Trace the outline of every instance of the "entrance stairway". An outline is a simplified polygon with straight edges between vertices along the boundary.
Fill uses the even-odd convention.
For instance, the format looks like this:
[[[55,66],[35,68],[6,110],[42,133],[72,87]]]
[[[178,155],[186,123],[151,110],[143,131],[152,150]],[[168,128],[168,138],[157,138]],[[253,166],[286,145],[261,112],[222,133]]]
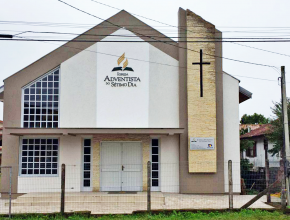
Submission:
[[[114,213],[129,213],[133,211],[142,210],[147,210],[147,192],[138,192],[135,194],[129,194],[124,193],[116,194],[110,194],[106,192],[83,192],[73,193],[69,192],[71,193],[66,193],[65,200],[65,212],[82,211],[88,211],[101,213],[110,210]],[[29,212],[30,209],[36,210],[40,213],[53,212],[59,212],[60,208],[60,193],[29,193],[24,195],[23,195],[12,201],[12,208],[16,211],[22,212],[26,210]],[[151,192],[151,206],[157,209],[162,209],[165,204],[165,198],[163,193],[157,192]],[[5,202],[5,206],[9,206],[9,202]]]

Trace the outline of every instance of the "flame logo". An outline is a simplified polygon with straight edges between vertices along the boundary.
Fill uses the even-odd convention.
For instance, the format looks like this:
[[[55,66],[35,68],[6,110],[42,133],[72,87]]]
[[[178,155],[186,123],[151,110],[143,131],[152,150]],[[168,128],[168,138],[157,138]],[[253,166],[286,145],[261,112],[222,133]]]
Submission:
[[[120,56],[117,61],[118,65],[119,66],[125,58],[125,53],[122,53],[124,54]]]
[[[127,57],[125,61],[125,53],[123,53],[118,59],[117,61],[118,67],[114,67],[112,71],[112,72],[115,71],[130,71],[134,72],[133,68],[129,67],[128,66],[128,61]],[[123,69],[120,65],[124,60],[123,67]]]
[[[126,59],[126,60],[123,64],[123,69],[125,69],[128,65],[128,59]]]

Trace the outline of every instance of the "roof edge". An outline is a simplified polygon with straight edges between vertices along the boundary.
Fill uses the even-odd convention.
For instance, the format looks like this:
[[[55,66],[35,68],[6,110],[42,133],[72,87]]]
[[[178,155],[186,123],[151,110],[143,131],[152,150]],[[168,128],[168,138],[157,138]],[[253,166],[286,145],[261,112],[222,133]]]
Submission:
[[[252,93],[249,91],[240,86],[239,87],[239,92],[250,98],[252,98]]]
[[[226,73],[228,72],[223,71],[223,73],[231,77],[240,82],[240,80],[230,74]]]

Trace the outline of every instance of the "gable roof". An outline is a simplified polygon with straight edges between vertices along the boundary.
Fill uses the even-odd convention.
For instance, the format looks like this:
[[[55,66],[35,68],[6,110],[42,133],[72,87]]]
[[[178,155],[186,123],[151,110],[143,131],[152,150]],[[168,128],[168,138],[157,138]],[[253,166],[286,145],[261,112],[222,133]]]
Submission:
[[[243,139],[256,137],[265,136],[265,135],[270,133],[271,131],[271,124],[263,124],[258,128],[250,131],[250,132],[240,136],[240,139]]]
[[[166,41],[172,41],[168,43],[156,42],[147,42],[172,57],[178,61],[178,43],[153,28],[135,17],[124,10],[122,10],[113,16],[80,35],[46,55],[41,58],[28,66],[5,79],[4,82],[8,81],[12,78],[17,77],[21,75],[25,75],[25,80],[18,79],[23,82],[23,86],[30,82],[36,78],[53,69],[58,66],[65,61],[103,39],[107,36],[111,34],[121,28],[117,26],[123,27],[132,32],[139,37],[146,41],[153,39],[145,36],[151,35],[157,37],[154,39],[162,39],[166,38]],[[137,30],[139,31],[130,30],[135,26],[144,26],[141,28]],[[75,42],[78,40],[88,40],[91,42]]]
[[[239,87],[239,103],[241,103],[247,100],[252,98],[252,93],[240,86]]]

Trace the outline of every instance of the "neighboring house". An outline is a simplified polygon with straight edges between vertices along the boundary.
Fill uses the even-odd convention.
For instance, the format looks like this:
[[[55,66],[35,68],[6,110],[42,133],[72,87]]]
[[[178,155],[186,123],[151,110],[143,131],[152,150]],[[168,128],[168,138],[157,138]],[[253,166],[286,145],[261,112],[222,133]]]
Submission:
[[[263,125],[261,124],[241,124],[239,125],[240,131],[243,130],[247,130],[245,131],[249,132],[256,129],[261,127]]]
[[[219,194],[228,192],[228,159],[234,162],[233,174],[234,192],[240,192],[239,107],[239,103],[250,99],[252,94],[239,86],[239,80],[222,71],[222,46],[221,42],[189,44],[195,50],[185,50],[186,40],[202,36],[212,38],[221,37],[221,32],[193,12],[179,8],[180,42],[176,42],[124,11],[122,11],[105,21],[4,80],[5,89],[0,94],[0,98],[4,96],[4,130],[3,165],[13,167],[12,178],[12,194],[33,192],[60,192],[60,184],[61,164],[67,164],[66,183],[66,192],[93,191],[147,191],[147,162],[152,161],[152,191],[183,193],[208,193]],[[200,74],[200,66],[191,64],[200,61],[200,49],[204,55],[204,62],[209,62]],[[9,187],[8,173],[3,173],[2,184],[2,191],[7,191]],[[148,34],[171,43],[153,42],[148,39]],[[138,33],[130,31],[132,26],[143,26]],[[88,42],[77,42],[88,38]],[[217,56],[207,56],[210,52]],[[128,39],[123,36],[135,36]],[[128,40],[141,42],[123,42]],[[186,32],[189,27],[193,32]]]
[[[265,160],[268,156],[270,168],[271,167],[279,167],[280,155],[273,156],[269,153],[266,154],[267,149],[269,150],[273,148],[273,144],[272,143],[268,143],[266,136],[270,131],[271,133],[271,125],[269,124],[264,124],[256,126],[249,125],[248,127],[244,124],[244,128],[252,128],[249,133],[244,134],[240,136],[240,140],[246,139],[254,141],[254,147],[250,148],[243,152],[243,158],[247,158],[254,166],[254,168],[258,168],[265,167]]]

